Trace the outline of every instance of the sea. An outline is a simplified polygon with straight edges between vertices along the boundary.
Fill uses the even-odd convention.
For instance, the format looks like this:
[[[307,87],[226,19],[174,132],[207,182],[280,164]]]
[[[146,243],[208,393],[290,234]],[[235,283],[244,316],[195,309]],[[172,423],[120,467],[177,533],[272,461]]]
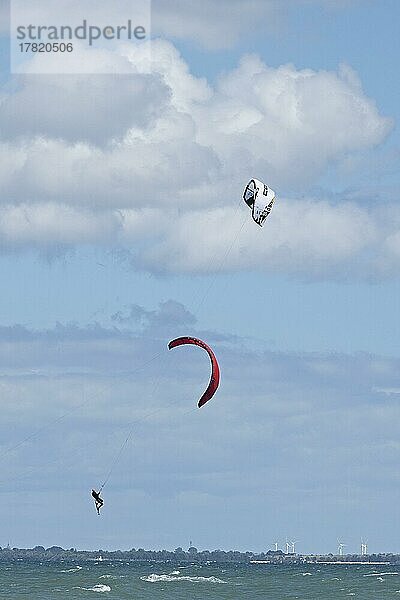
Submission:
[[[352,598],[362,600],[383,600],[387,598],[400,599],[400,569],[386,565],[320,565],[284,566],[265,564],[198,564],[144,563],[102,560],[79,564],[66,562],[36,563],[17,562],[0,564],[0,598],[6,600],[82,600],[100,597],[111,600],[261,600],[336,600]]]

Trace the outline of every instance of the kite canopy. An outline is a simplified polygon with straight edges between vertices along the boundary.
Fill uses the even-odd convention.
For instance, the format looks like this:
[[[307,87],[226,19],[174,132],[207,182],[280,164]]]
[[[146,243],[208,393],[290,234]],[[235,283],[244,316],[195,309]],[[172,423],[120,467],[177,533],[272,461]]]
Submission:
[[[275,198],[275,192],[264,183],[256,179],[251,179],[244,190],[243,199],[252,210],[252,215],[253,219],[258,225],[263,226],[265,220],[271,211]]]
[[[169,342],[168,347],[170,349],[183,345],[195,345],[205,349],[210,358],[212,368],[210,381],[207,388],[201,397],[198,403],[198,407],[200,408],[213,397],[219,385],[220,379],[220,372],[217,360],[212,350],[206,343],[199,339],[192,337],[180,337]]]

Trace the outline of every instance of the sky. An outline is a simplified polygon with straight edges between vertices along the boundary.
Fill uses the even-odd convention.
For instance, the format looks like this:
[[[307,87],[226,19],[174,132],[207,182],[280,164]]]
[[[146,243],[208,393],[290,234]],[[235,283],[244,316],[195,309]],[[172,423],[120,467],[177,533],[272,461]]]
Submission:
[[[100,51],[77,48],[78,61],[86,66],[87,75],[36,74],[34,57],[23,75],[11,73],[9,57],[9,6],[0,0],[0,391],[3,410],[0,425],[1,499],[0,546],[58,545],[86,549],[187,548],[191,539],[196,547],[264,551],[293,539],[299,552],[336,552],[339,539],[350,553],[358,551],[362,537],[371,551],[400,552],[400,524],[394,511],[400,500],[398,465],[400,457],[400,322],[399,93],[399,3],[395,0],[202,0],[152,0],[151,60],[147,48],[123,45]],[[210,377],[207,356],[198,348],[167,349],[168,341],[183,334],[199,337],[212,345],[221,365],[221,386],[214,398],[200,410],[195,406]],[[257,227],[241,198],[245,184],[255,176],[276,190],[275,205],[263,228]],[[104,511],[99,519],[91,503],[90,489],[106,481]],[[125,64],[125,74],[104,75],[101,71]],[[68,11],[78,11],[85,2],[72,0]]]

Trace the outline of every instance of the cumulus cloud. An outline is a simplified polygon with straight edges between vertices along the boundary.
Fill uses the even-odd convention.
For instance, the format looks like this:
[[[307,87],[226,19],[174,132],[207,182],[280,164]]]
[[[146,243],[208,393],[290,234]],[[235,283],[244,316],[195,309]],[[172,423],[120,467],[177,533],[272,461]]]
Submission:
[[[0,207],[0,247],[16,250],[23,249],[28,245],[39,250],[60,247],[68,248],[76,244],[102,244],[107,240],[112,241],[121,224],[121,218],[118,213],[111,214],[107,213],[102,214],[83,210],[77,210],[73,207],[53,203],[42,204],[36,205],[21,205]],[[46,244],[42,245],[45,238]]]
[[[62,139],[71,143],[82,140],[92,143],[103,143],[111,138],[123,137],[128,129],[135,126],[145,130],[149,123],[154,121],[165,109],[168,98],[168,90],[155,76],[137,75],[119,75],[117,81],[115,76],[98,74],[94,76],[82,75],[21,75],[15,82],[17,89],[10,94],[4,96],[0,105],[0,135],[3,140],[19,138],[28,139],[39,137]],[[110,94],[110,86],[114,90]]]
[[[288,11],[301,5],[313,5],[317,8],[342,9],[360,1],[358,0],[220,0],[216,3],[212,0],[205,0],[200,4],[194,0],[152,0],[152,28],[154,33],[200,45],[209,50],[218,50],[231,47],[250,35],[254,38],[265,34],[266,29],[271,36],[286,24]],[[112,10],[105,4],[91,4],[90,9],[94,21],[99,25],[113,23],[116,14],[125,15],[137,14],[139,4],[133,0],[115,0]],[[29,17],[34,17],[33,22],[48,22],[49,10],[53,9],[52,3],[42,0],[34,5],[24,6],[24,15],[29,22]],[[81,3],[77,0],[57,3],[56,19],[70,22],[71,15],[81,14]],[[8,20],[9,0],[0,0],[0,31],[8,32]],[[245,26],[242,24],[245,17]]]
[[[256,56],[244,56],[237,68],[221,76],[213,88],[205,79],[195,77],[172,44],[159,40],[153,42],[151,63],[146,49],[132,51],[124,45],[115,60],[124,57],[131,66],[131,75],[117,78],[93,75],[87,79],[83,95],[79,77],[24,76],[15,88],[5,90],[0,102],[0,247],[5,251],[32,247],[45,249],[90,244],[121,247],[132,254],[132,266],[158,272],[203,272],[215,270],[231,241],[243,184],[255,173],[278,190],[278,200],[268,225],[268,236],[244,230],[246,253],[236,246],[223,268],[280,270],[295,273],[337,273],[355,263],[363,254],[374,257],[377,270],[390,272],[386,257],[397,255],[396,219],[382,218],[379,227],[360,201],[331,203],[311,195],[304,199],[305,192],[330,166],[369,150],[382,141],[391,128],[391,121],[380,115],[373,101],[365,96],[357,75],[347,66],[341,66],[337,72],[298,70],[291,64],[271,69]],[[302,190],[303,199],[296,199],[295,191]],[[49,110],[44,99],[51,97]],[[108,94],[111,84],[115,93]]]
[[[164,35],[169,38],[182,39],[209,49],[217,50],[231,47],[251,31],[252,37],[260,35],[266,28],[271,35],[279,25],[285,21],[285,12],[293,6],[293,0],[221,0],[217,2],[206,0],[201,5],[192,0],[152,0],[152,28],[155,33]],[[139,4],[131,0],[116,0],[113,9],[104,4],[96,6],[93,2],[90,8],[90,13],[93,17],[93,22],[99,25],[114,23],[116,14],[125,15],[137,14]],[[25,21],[47,23],[53,6],[45,0],[33,6],[24,6]],[[69,23],[72,15],[81,14],[81,4],[76,0],[66,2],[58,2],[55,21]],[[0,15],[5,17],[0,20],[2,31],[8,31],[8,12],[9,0],[0,0]],[[312,0],[317,5],[328,6],[333,0]],[[243,18],[245,14],[246,29],[243,29]],[[310,0],[302,0],[304,4]]]
[[[360,82],[352,69],[344,65],[340,67],[338,73],[322,71],[298,70],[292,65],[284,65],[277,69],[268,67],[256,56],[246,56],[241,61],[238,68],[220,79],[217,93],[207,109],[208,119],[204,119],[203,139],[205,143],[212,141],[229,163],[241,162],[236,148],[241,148],[242,157],[248,155],[257,167],[270,174],[271,181],[278,185],[299,184],[311,180],[330,163],[351,152],[371,147],[383,140],[391,126],[390,120],[380,117],[375,105],[363,93]]]
[[[153,0],[153,28],[157,33],[161,33],[170,38],[182,39],[202,46],[208,49],[216,50],[228,48],[248,37],[255,38],[268,32],[272,39],[277,31],[281,32],[287,20],[287,12],[301,5],[311,4],[323,8],[344,8],[359,0],[220,0],[216,3],[212,0],[204,0],[201,4],[195,1],[179,0]]]
[[[262,25],[272,32],[278,21],[280,10],[275,0],[236,0],[215,2],[208,0],[201,4],[179,0],[174,0],[168,3],[163,0],[154,0],[153,5],[153,26],[155,30],[168,36],[193,42],[215,50],[230,47],[244,35],[257,35]]]
[[[161,236],[159,241],[132,260],[144,269],[153,264],[158,265],[158,269],[182,272],[203,272],[225,270],[246,270],[253,269],[268,272],[290,271],[306,275],[323,277],[325,272],[331,276],[336,269],[338,274],[345,269],[348,262],[367,253],[380,243],[378,227],[369,211],[347,202],[338,206],[325,201],[294,201],[282,198],[267,226],[269,231],[258,229],[249,219],[245,208],[238,213],[222,209],[212,209],[205,213],[193,210],[174,223],[174,236]]]

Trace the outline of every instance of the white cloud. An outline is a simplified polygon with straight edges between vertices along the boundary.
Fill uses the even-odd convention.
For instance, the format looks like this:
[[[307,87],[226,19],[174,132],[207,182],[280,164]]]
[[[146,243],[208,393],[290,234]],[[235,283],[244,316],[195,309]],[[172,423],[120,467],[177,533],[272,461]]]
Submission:
[[[4,95],[0,105],[0,133],[3,140],[19,138],[29,139],[39,136],[62,139],[71,142],[82,140],[92,143],[103,143],[112,138],[123,137],[128,129],[135,126],[144,130],[165,108],[168,98],[168,90],[155,76],[141,75],[119,75],[117,83],[114,75],[21,75],[16,81],[18,88],[10,94]],[[110,85],[114,90],[110,94]]]
[[[16,248],[24,247],[28,244],[39,248],[43,247],[43,241],[47,240],[45,245],[52,246],[63,245],[70,246],[83,243],[92,244],[105,243],[114,239],[116,233],[121,226],[121,217],[116,213],[105,213],[101,215],[98,211],[95,216],[91,211],[77,210],[70,206],[50,204],[51,203],[31,206],[22,205],[0,208],[0,244]]]
[[[109,95],[110,76],[90,76],[81,89],[81,77],[24,76],[16,89],[4,92],[0,106],[0,185],[0,244],[4,251],[33,246],[46,250],[58,244],[68,246],[92,244],[120,246],[132,253],[134,265],[153,271],[204,272],[215,269],[231,241],[236,225],[235,207],[241,202],[242,185],[255,173],[277,190],[278,199],[269,222],[261,233],[250,221],[243,234],[242,246],[234,247],[224,268],[280,270],[304,275],[343,274],[359,261],[364,275],[369,267],[362,256],[373,256],[375,271],[389,272],[388,259],[397,254],[397,220],[385,214],[377,220],[360,202],[329,203],[321,199],[287,200],[281,190],[306,190],[329,166],[378,145],[391,129],[391,121],[380,115],[373,101],[366,97],[355,73],[345,65],[336,72],[298,70],[291,64],[272,69],[255,56],[244,56],[237,68],[221,76],[215,87],[193,76],[173,45],[161,40],[153,42],[151,70],[146,50],[131,55],[126,46],[120,49],[126,60],[131,60],[132,77],[121,76]]]
[[[319,7],[337,10],[359,2],[361,0],[217,0],[204,0],[200,3],[195,0],[152,0],[152,28],[155,33],[164,35],[169,38],[181,39],[198,44],[209,50],[216,50],[228,48],[244,39],[265,36],[265,30],[271,37],[281,32],[286,23],[288,11],[301,5],[311,4]],[[99,25],[113,23],[116,15],[130,15],[138,10],[138,3],[133,0],[115,0],[112,8],[103,3],[90,3],[90,13],[93,17],[93,22]],[[62,20],[66,23],[70,22],[71,15],[81,14],[82,3],[77,0],[57,3],[57,20]],[[34,22],[47,22],[49,13],[49,4],[43,0],[39,3],[25,5],[25,18],[34,17]],[[8,14],[9,0],[0,0],[0,31],[8,32]]]
[[[182,0],[174,0],[167,2],[163,0],[153,0],[153,25],[154,29],[170,37],[187,40],[215,50],[229,47],[242,38],[256,35],[261,28],[261,23],[271,34],[276,25],[280,10],[278,3],[274,0],[221,0],[217,2],[206,0],[201,3]]]
[[[220,266],[225,270],[244,270],[255,269],[269,272],[282,270],[324,277],[325,272],[343,268],[351,260],[374,247],[379,237],[373,218],[368,212],[352,204],[332,205],[327,202],[306,200],[294,202],[286,199],[280,199],[267,226],[260,230],[250,219],[246,207],[238,213],[222,209],[212,209],[204,214],[196,211],[186,214],[172,224],[166,223],[167,234],[140,255],[138,260],[144,260],[144,266],[157,265],[159,269],[183,272],[204,272],[218,270]],[[173,235],[168,234],[173,226]]]
[[[270,180],[278,186],[291,184],[295,186],[313,179],[331,163],[351,152],[370,148],[383,140],[391,126],[390,120],[381,118],[374,104],[364,95],[360,83],[355,73],[347,66],[341,66],[338,73],[322,71],[298,70],[292,65],[284,65],[277,69],[268,67],[256,56],[247,56],[242,59],[238,68],[220,79],[214,99],[204,108],[203,127],[198,135],[201,142],[213,144],[226,161],[240,168],[241,159],[247,155],[253,165],[269,173]]]
[[[249,38],[253,39],[261,36],[270,38],[270,43],[274,43],[275,37],[283,31],[287,21],[289,11],[302,5],[313,4],[317,7],[332,9],[345,8],[348,4],[353,4],[359,0],[217,0],[203,0],[199,3],[195,0],[153,0],[153,30],[157,33],[161,33],[170,38],[182,39],[202,46],[208,50],[218,50],[228,48],[239,42]]]

